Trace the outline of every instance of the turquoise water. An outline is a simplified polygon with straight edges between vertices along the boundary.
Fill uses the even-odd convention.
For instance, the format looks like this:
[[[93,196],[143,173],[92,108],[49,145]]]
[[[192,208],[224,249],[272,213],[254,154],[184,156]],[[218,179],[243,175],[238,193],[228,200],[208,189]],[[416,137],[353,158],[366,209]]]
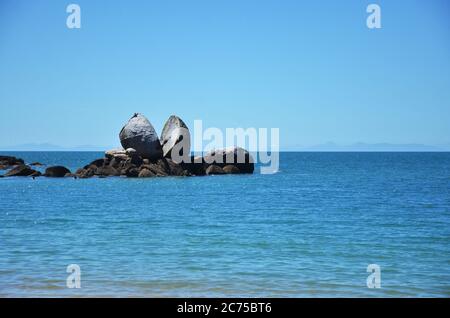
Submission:
[[[450,296],[450,153],[280,153],[280,173],[272,175],[232,175],[207,177],[135,179],[117,178],[98,179],[0,178],[0,296],[159,296],[338,297],[411,297]],[[48,164],[63,164],[74,170],[99,157],[102,153],[50,152],[10,153],[28,161],[38,161]],[[66,266],[77,263],[81,269],[81,289],[66,288]],[[366,287],[367,266],[374,263],[381,267],[381,289],[370,289]]]

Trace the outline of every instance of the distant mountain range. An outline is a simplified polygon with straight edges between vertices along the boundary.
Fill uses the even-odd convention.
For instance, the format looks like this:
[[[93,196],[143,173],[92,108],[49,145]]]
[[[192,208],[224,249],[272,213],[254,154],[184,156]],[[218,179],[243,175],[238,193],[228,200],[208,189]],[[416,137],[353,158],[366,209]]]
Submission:
[[[312,146],[298,146],[286,149],[286,150],[291,151],[318,151],[341,152],[349,151],[364,152],[375,152],[379,151],[398,152],[425,152],[446,151],[450,151],[450,144],[448,145],[433,146],[421,144],[400,144],[380,143],[376,143],[370,144],[361,142],[348,145],[340,145],[333,142],[326,143]]]
[[[0,151],[104,151],[110,149],[117,148],[119,147],[109,146],[83,145],[71,147],[67,147],[56,145],[49,143],[29,143],[27,144],[23,144],[11,146],[0,146]]]

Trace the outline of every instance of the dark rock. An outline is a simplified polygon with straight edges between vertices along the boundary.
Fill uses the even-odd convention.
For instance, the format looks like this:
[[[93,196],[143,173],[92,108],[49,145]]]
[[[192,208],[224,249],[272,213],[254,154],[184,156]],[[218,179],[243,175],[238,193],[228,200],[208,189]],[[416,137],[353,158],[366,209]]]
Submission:
[[[75,175],[80,178],[89,178],[94,176],[95,170],[91,169],[78,169]]]
[[[30,176],[35,177],[39,177],[43,174],[41,172],[37,171],[33,172]]]
[[[205,164],[202,157],[191,156],[191,158],[189,162],[185,163],[180,163],[180,166],[187,171],[192,175],[200,176],[204,176],[206,174],[206,170],[208,166],[209,165]]]
[[[34,162],[29,165],[31,166],[45,166],[41,163],[37,162]]]
[[[93,161],[84,167],[84,169],[90,168],[94,168],[102,167],[106,164],[110,162],[106,160],[108,159],[101,158],[103,159],[97,159]]]
[[[126,171],[133,168],[137,168],[137,166],[136,165],[131,163],[132,162],[121,162],[117,168],[115,169],[119,171],[121,175],[126,175]]]
[[[121,161],[115,158],[112,158],[109,163],[109,166],[115,168],[115,169],[119,168],[120,164]]]
[[[193,174],[186,169],[184,169],[182,165],[174,162],[170,159],[165,159],[169,168],[170,175],[177,176],[189,176]]]
[[[65,167],[61,166],[54,166],[47,168],[45,171],[44,176],[49,177],[64,177],[67,173],[71,173],[70,170]]]
[[[206,170],[206,174],[209,175],[216,175],[225,174],[224,170],[220,167],[215,165],[210,165]]]
[[[134,156],[129,159],[129,162],[138,166],[141,166],[139,165],[143,164],[143,159],[139,156]]]
[[[104,166],[106,167],[100,167],[95,170],[95,175],[102,176],[119,176],[120,174],[119,170],[118,172],[114,167],[108,166]]]
[[[253,173],[254,169],[254,162],[253,158],[250,153],[246,150],[242,148],[238,147],[227,148],[213,151],[207,154],[203,157],[203,161],[208,165],[213,164],[223,168],[227,165],[234,165],[239,169],[241,173]]]
[[[170,174],[170,167],[168,162],[166,158],[162,158],[164,159],[159,159],[156,163],[157,166],[161,168],[160,169],[164,171],[165,173]]]
[[[185,123],[178,117],[172,114],[166,122],[163,128],[161,135],[161,143],[164,157],[174,159],[177,157],[181,159],[176,161],[178,162],[187,161],[190,156],[190,135],[189,130]],[[172,156],[172,152],[174,149],[177,153]]]
[[[121,143],[124,149],[131,148],[135,149],[137,154],[141,157],[156,160],[162,157],[162,150],[160,142],[156,132],[154,128],[147,118],[141,114],[135,113],[125,126],[121,130],[119,135]]]
[[[139,178],[144,178],[155,177],[155,174],[150,170],[145,168],[141,170],[138,175]]]
[[[140,170],[139,172],[138,168],[133,167],[131,168],[130,168],[125,171],[125,175],[128,177],[133,177],[131,178],[138,177]]]
[[[21,164],[21,165],[16,166],[9,171],[5,174],[5,177],[18,176],[29,176],[36,172],[36,170],[30,168],[29,166]]]
[[[22,165],[24,164],[24,160],[13,156],[0,156],[0,166],[6,167],[3,169],[6,169],[11,166],[18,165]]]
[[[161,165],[157,163],[152,163],[150,164],[141,166],[141,169],[147,169],[149,170],[157,176],[168,176],[169,174],[162,165]]]
[[[241,173],[239,169],[236,166],[232,165],[225,165],[227,166],[223,167],[223,171],[227,174],[237,174]]]

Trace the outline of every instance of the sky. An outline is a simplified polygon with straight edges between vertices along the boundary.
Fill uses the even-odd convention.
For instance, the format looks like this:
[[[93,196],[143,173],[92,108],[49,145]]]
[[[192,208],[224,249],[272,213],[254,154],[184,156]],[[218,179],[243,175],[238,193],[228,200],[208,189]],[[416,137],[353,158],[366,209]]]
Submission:
[[[103,147],[119,145],[119,130],[136,111],[146,115],[159,133],[169,115],[178,114],[191,128],[196,119],[203,120],[203,127],[280,128],[280,149],[295,149],[328,143],[346,145],[356,143],[419,144],[450,147],[450,4],[447,0],[345,1],[254,0],[200,1],[194,0],[164,1],[38,0],[34,1],[0,0],[0,148],[32,143],[49,143],[65,147],[92,145]],[[81,29],[68,29],[66,8],[72,2],[81,7]],[[366,8],[372,2],[381,7],[381,29],[368,29]]]

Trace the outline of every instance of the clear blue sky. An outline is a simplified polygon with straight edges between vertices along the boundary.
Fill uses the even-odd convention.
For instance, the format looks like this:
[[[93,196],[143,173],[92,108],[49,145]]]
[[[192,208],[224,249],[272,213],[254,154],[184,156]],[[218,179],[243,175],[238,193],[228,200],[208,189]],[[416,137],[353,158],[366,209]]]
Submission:
[[[194,119],[203,119],[204,125],[219,127],[279,127],[281,148],[332,142],[347,144],[355,142],[420,143],[431,145],[450,144],[450,2],[443,0],[429,1],[298,1],[276,0],[203,1],[191,0],[169,1],[107,1],[93,0],[55,1],[32,1],[0,0],[0,147],[25,143],[51,143],[69,147],[77,145],[117,145],[119,129],[134,112],[143,112],[160,132],[164,121],[172,114],[178,114],[192,127]],[[382,8],[382,30],[369,30],[366,26],[366,5],[377,2]],[[66,27],[66,5],[77,2],[81,8],[81,30],[71,30]]]

